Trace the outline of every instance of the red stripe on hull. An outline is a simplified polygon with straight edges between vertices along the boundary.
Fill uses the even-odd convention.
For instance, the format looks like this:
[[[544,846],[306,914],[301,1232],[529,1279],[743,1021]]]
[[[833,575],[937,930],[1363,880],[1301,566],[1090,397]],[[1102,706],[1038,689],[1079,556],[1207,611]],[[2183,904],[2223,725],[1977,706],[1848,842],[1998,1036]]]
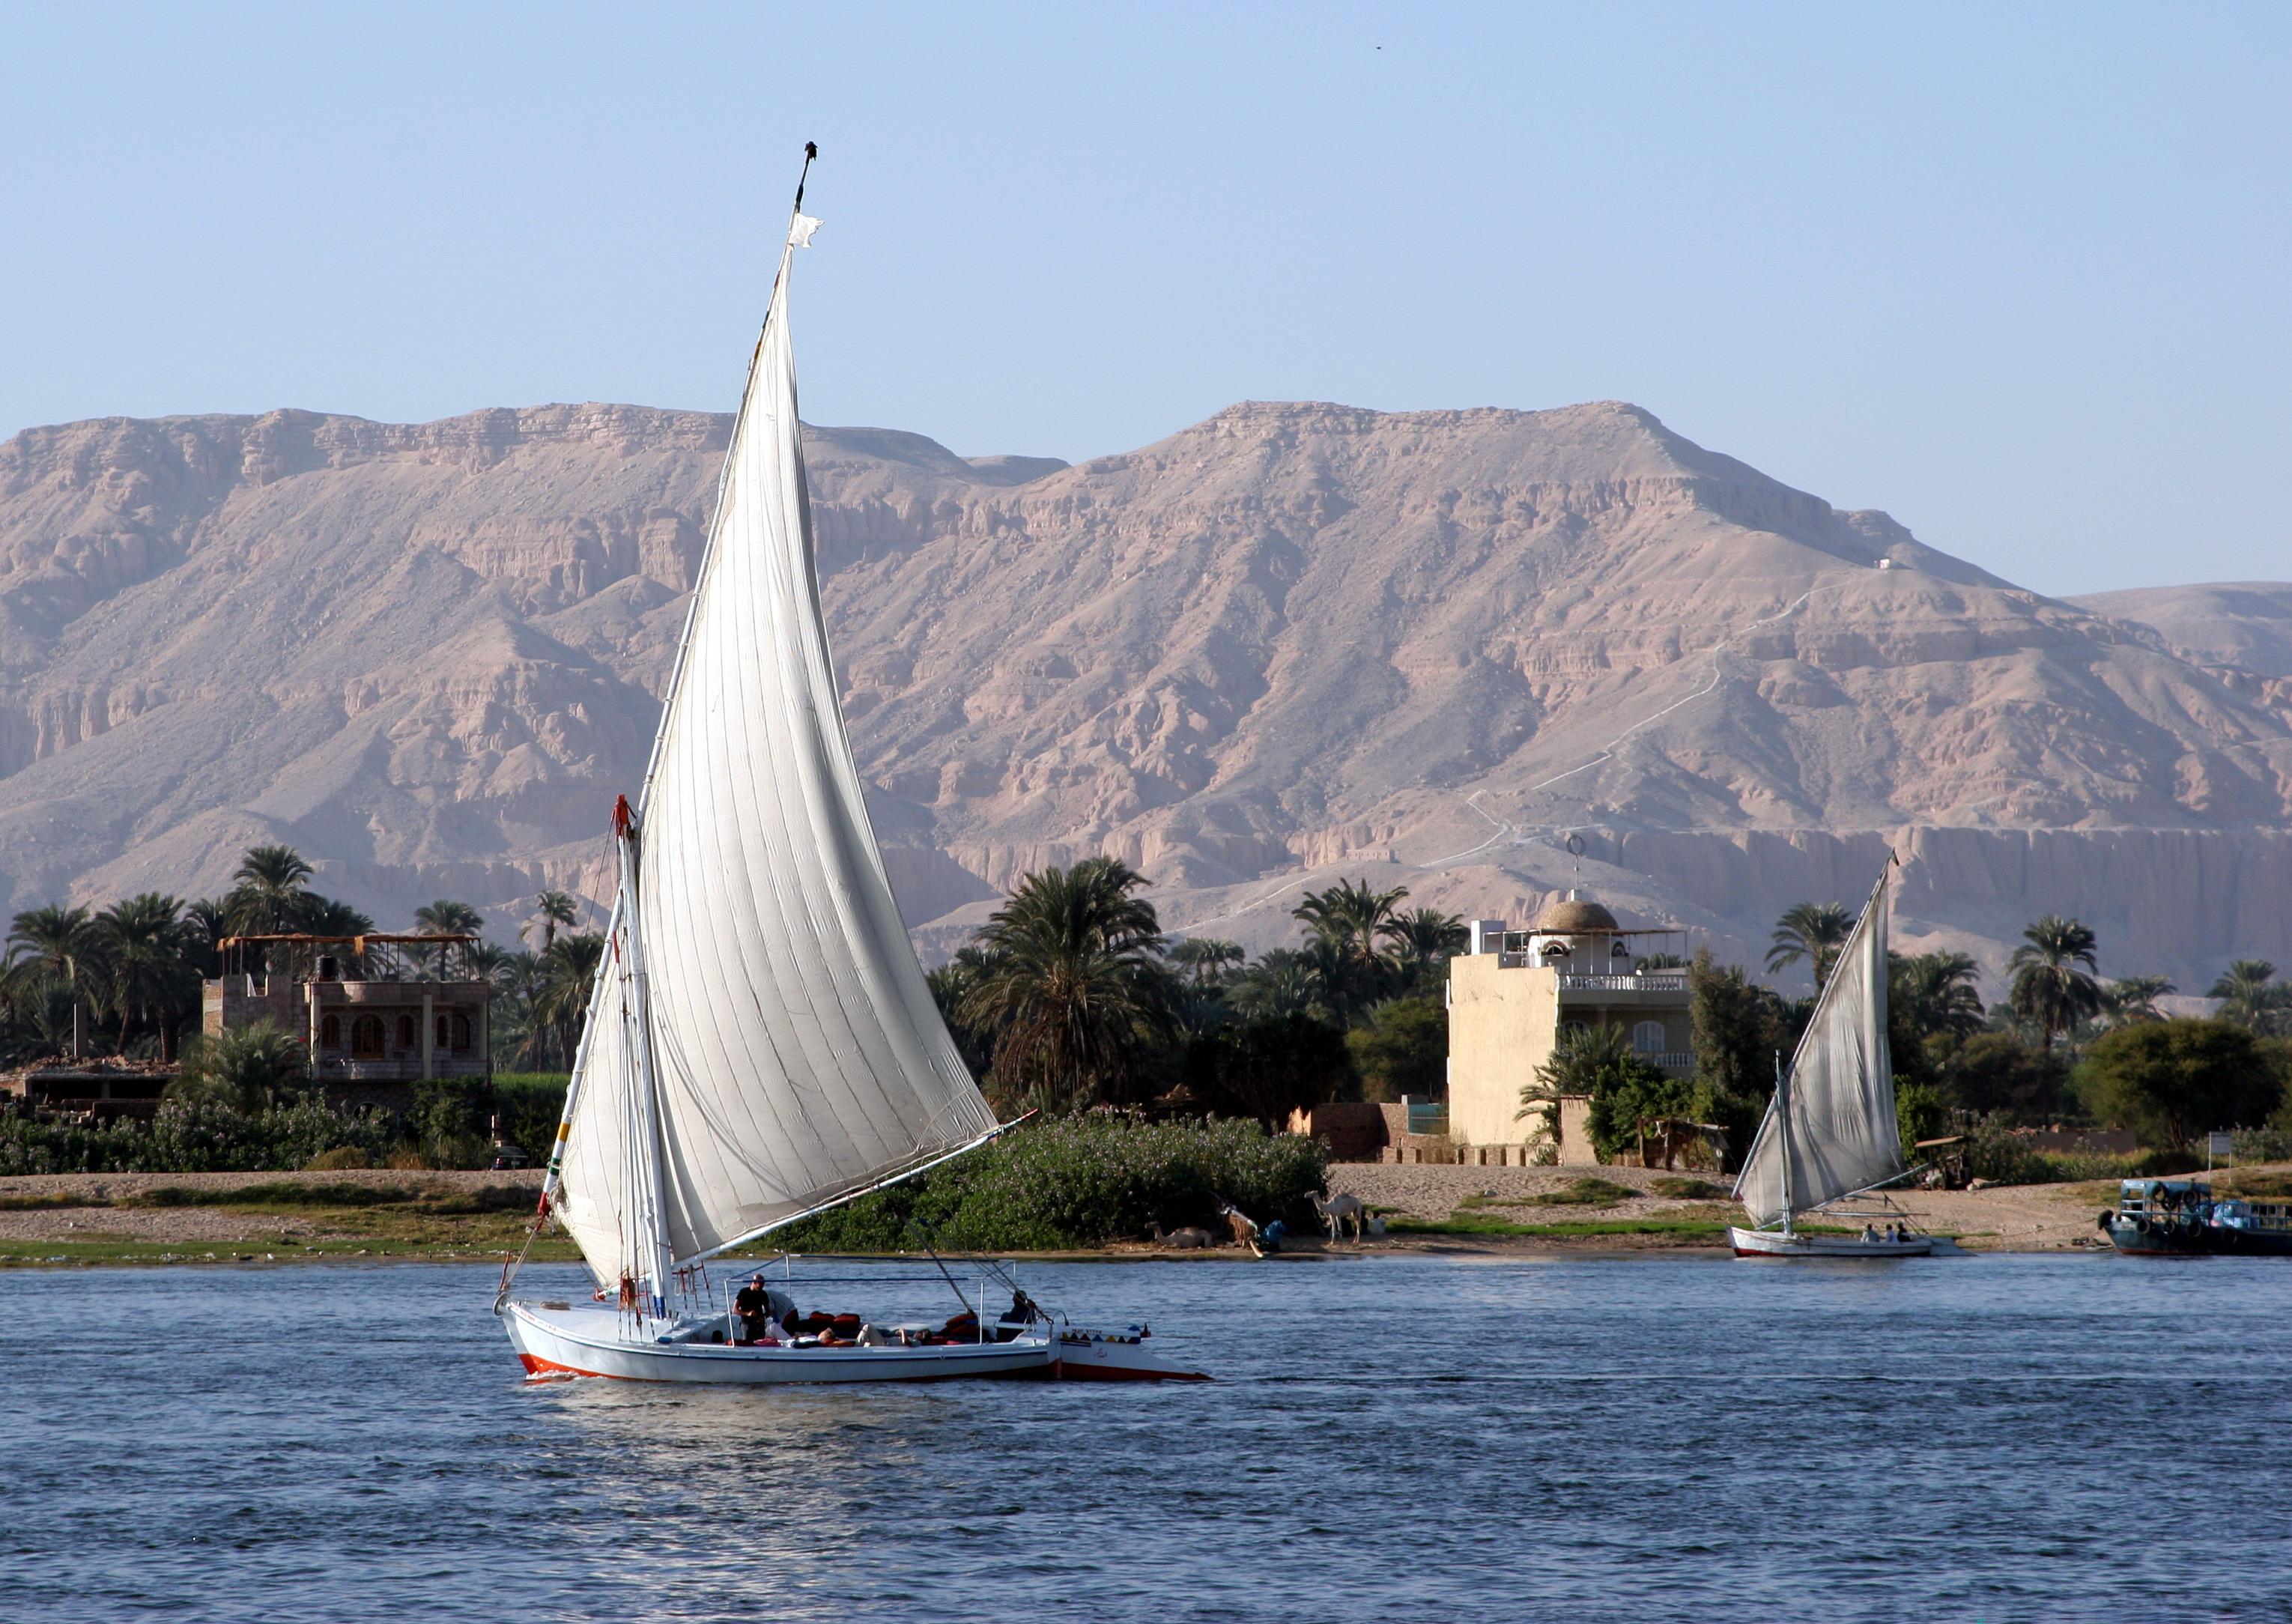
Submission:
[[[559,1377],[600,1377],[601,1373],[587,1371],[549,1361],[531,1353],[520,1352],[519,1357],[529,1375],[538,1378]]]

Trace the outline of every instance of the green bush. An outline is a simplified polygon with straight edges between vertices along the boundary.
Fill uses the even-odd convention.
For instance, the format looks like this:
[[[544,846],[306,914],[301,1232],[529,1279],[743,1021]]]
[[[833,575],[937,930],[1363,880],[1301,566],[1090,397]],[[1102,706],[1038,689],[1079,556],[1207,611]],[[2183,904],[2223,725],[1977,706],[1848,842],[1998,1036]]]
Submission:
[[[413,1085],[413,1103],[405,1119],[406,1135],[413,1148],[434,1167],[474,1168],[485,1166],[490,1159],[486,1130],[493,1100],[490,1081],[482,1078],[423,1079]]]
[[[1997,1116],[1984,1118],[1967,1136],[1965,1152],[1967,1169],[1973,1176],[2002,1184],[2022,1184],[2055,1182],[2055,1170],[2051,1160],[2010,1130]]]
[[[1029,1250],[1096,1247],[1114,1239],[1142,1237],[1157,1223],[1167,1228],[1215,1223],[1221,1199],[1263,1224],[1280,1217],[1298,1226],[1312,1220],[1308,1196],[1325,1184],[1326,1147],[1309,1137],[1270,1135],[1255,1123],[1236,1120],[1142,1123],[1123,1118],[1092,1117],[1054,1120],[1023,1128],[914,1182],[881,1191],[781,1232],[775,1240],[795,1251],[881,1252],[936,1248],[957,1251]]]
[[[1725,1186],[1701,1178],[1668,1176],[1652,1180],[1650,1189],[1655,1195],[1667,1199],[1704,1200],[1729,1199],[1731,1192]]]
[[[545,1161],[553,1144],[569,1079],[565,1073],[496,1073],[494,1079],[494,1111],[500,1117],[502,1132],[509,1142],[526,1151],[537,1165]]]
[[[1563,1189],[1528,1198],[1526,1204],[1538,1206],[1586,1206],[1601,1208],[1611,1207],[1637,1196],[1638,1192],[1631,1187],[1594,1176],[1578,1177]]]
[[[98,1124],[13,1114],[0,1117],[0,1175],[91,1172],[290,1171],[327,1151],[352,1147],[377,1159],[388,1151],[395,1135],[388,1119],[378,1113],[343,1113],[308,1099],[252,1112],[210,1102],[168,1100],[148,1122],[125,1117]]]
[[[352,1145],[339,1145],[319,1153],[303,1164],[304,1170],[331,1171],[369,1168],[373,1164],[372,1157],[367,1151]]]

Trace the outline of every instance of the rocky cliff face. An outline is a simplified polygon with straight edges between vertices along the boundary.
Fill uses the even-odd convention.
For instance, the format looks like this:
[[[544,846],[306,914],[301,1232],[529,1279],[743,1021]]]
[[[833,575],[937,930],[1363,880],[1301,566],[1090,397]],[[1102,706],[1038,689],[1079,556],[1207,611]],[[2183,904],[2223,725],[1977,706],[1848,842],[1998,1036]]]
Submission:
[[[1559,885],[1585,884],[1642,920],[1679,919],[1741,952],[1795,900],[1860,897],[1889,845],[1905,859],[1904,933],[1998,957],[2036,912],[2078,911],[2103,930],[2107,968],[2201,978],[2233,951],[2292,957],[2292,690],[2257,631],[2206,642],[2212,610],[2046,601],[1921,544],[1882,514],[1844,513],[1680,439],[1638,408],[1607,402],[1547,412],[1371,413],[1324,405],[1244,404],[1146,449],[1070,468],[1043,458],[960,458],[916,435],[815,429],[809,447],[827,594],[853,731],[900,899],[927,946],[948,946],[1028,868],[1110,850],[1146,869],[1172,922],[1270,944],[1302,887],[1354,872],[1467,915],[1520,917]],[[495,411],[426,425],[385,425],[310,414],[87,423],[28,432],[0,448],[0,866],[10,905],[153,886],[212,892],[247,843],[283,838],[319,860],[323,881],[388,920],[448,893],[512,920],[544,884],[602,893],[604,811],[640,772],[729,423],[710,416],[592,405]]]

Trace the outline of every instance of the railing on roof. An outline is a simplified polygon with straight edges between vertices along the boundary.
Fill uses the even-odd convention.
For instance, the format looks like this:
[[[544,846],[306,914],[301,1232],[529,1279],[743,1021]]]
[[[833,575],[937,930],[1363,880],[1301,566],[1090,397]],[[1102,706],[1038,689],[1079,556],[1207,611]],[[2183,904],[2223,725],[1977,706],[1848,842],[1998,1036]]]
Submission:
[[[1560,977],[1560,988],[1564,990],[1632,991],[1636,990],[1683,990],[1687,985],[1687,971],[1667,968],[1642,972],[1614,974],[1581,974],[1563,972]]]

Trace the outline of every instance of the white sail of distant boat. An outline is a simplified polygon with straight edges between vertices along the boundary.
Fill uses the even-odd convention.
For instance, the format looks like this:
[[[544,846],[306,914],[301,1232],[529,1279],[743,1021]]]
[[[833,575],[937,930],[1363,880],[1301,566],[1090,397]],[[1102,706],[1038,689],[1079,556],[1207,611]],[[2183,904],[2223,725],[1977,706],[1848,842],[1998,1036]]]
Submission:
[[[1796,1255],[1829,1256],[1909,1255],[1930,1248],[1928,1238],[1866,1228],[1862,1239],[1797,1235],[1793,1223],[1799,1215],[1893,1183],[1907,1172],[1897,1120],[1888,1033],[1888,883],[1891,858],[1818,994],[1814,1012],[1788,1069],[1779,1073],[1775,1094],[1742,1165],[1734,1191],[1755,1227],[1731,1231],[1738,1253],[1762,1256]]]
[[[1031,1320],[1004,1339],[846,1348],[738,1337],[730,1306],[711,1302],[701,1268],[713,1256],[982,1143],[998,1127],[939,1014],[892,898],[844,728],[821,610],[787,313],[794,250],[809,246],[819,222],[803,214],[802,184],[750,368],[658,733],[634,807],[623,799],[613,813],[619,885],[541,1201],[576,1240],[608,1308],[509,1302],[517,1261],[506,1267],[496,1305],[529,1369],[676,1380],[852,1380],[1038,1372],[1059,1365],[1061,1346]],[[1113,1338],[1069,1357],[1144,1376],[1174,1373]]]

